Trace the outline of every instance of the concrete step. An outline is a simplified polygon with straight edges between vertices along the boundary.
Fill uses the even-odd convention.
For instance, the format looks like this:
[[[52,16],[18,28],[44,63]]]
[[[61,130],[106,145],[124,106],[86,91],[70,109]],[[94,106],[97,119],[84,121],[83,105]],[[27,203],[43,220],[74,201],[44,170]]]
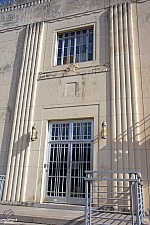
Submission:
[[[67,210],[79,211],[83,211],[85,210],[85,206],[77,205],[62,204],[56,203],[57,204],[51,203],[34,203],[34,207],[37,208],[44,208],[51,209],[55,209],[62,210],[60,209]]]

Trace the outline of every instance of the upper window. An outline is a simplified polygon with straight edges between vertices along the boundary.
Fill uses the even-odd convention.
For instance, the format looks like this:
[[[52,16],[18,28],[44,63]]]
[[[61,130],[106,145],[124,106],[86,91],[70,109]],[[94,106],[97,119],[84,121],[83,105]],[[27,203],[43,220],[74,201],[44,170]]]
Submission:
[[[90,29],[79,30],[77,31],[60,34],[58,34],[58,42],[57,61],[57,65],[62,65],[71,63],[82,62],[93,60],[93,28],[88,28]]]

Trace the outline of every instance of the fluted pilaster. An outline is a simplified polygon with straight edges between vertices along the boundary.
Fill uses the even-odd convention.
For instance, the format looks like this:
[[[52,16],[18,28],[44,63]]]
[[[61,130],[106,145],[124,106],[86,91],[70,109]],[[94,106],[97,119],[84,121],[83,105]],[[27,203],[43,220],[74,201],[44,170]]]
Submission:
[[[140,154],[138,148],[138,113],[136,93],[137,93],[136,86],[134,58],[134,42],[133,38],[132,17],[131,3],[123,3],[125,4],[116,5],[110,8],[110,54],[111,76],[111,123],[112,145],[112,169],[125,170],[131,169],[132,170],[136,170],[137,166],[136,165],[140,163]],[[115,158],[113,155],[115,152]]]
[[[37,23],[33,24],[27,25],[24,43],[24,48],[22,58],[22,62],[19,79],[16,100],[14,117],[12,130],[9,150],[9,154],[7,168],[6,178],[3,196],[3,200],[12,201],[25,201],[25,190],[27,178],[28,166],[29,155],[30,149],[29,140],[29,136],[32,126],[34,107],[36,91],[37,81],[38,69],[40,62],[41,48],[43,32],[43,23]]]

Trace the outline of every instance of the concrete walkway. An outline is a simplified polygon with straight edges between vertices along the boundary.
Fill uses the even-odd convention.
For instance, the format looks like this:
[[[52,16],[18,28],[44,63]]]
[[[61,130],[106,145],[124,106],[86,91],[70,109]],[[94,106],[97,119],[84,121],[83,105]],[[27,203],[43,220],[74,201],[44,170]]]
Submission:
[[[29,223],[36,224],[40,224],[61,225],[83,225],[84,223],[84,211],[70,210],[65,209],[61,208],[62,209],[42,208],[28,207],[22,206],[4,205],[0,205],[0,224],[4,224],[4,218],[5,218],[3,214],[7,217],[12,218],[10,219],[14,220],[13,224],[18,224],[22,225],[27,223],[29,225]],[[9,217],[10,216],[8,215],[12,213],[13,210],[14,215]],[[11,209],[12,211],[8,210]]]
[[[36,207],[17,206],[11,205],[0,205],[0,224],[11,224],[26,225],[41,224],[58,225],[84,225],[84,207],[76,206],[72,206],[60,204],[60,205],[54,204],[56,205],[50,204],[39,204],[34,206]],[[114,222],[110,219],[111,220],[107,222],[107,224],[120,225],[132,224],[132,222],[127,223],[123,221],[122,217],[122,221],[118,221]],[[150,224],[148,218],[149,217],[145,217],[143,225],[148,225]],[[103,224],[103,220],[99,221],[95,221],[95,225],[96,223],[100,224]],[[10,219],[10,221],[5,219],[6,218]],[[42,208],[37,208],[37,207],[41,207]],[[118,217],[120,217],[119,215],[118,213]],[[112,217],[115,215],[111,215]],[[105,225],[106,223],[106,222],[104,222]],[[117,216],[116,213],[115,216]]]

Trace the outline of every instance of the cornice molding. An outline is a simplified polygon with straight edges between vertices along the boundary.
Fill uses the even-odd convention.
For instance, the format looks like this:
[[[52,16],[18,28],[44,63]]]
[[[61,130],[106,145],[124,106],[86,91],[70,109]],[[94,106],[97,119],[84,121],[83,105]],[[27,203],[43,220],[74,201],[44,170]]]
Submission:
[[[0,7],[0,13],[11,11],[18,9],[25,8],[35,5],[38,5],[48,2],[52,1],[50,0],[37,0],[35,1],[29,2],[21,4],[16,5],[13,3],[17,3],[15,2],[10,3],[6,4],[0,5],[1,9]]]

